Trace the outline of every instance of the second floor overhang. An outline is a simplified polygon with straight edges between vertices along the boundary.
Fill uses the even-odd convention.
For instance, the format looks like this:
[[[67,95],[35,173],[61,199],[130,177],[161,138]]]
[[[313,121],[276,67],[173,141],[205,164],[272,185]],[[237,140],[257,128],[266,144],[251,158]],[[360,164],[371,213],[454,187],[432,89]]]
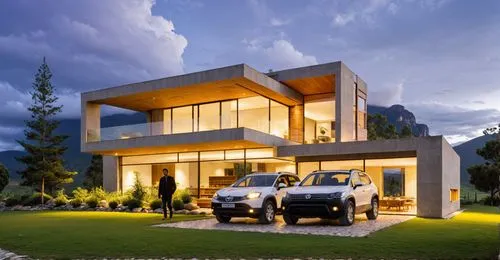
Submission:
[[[303,95],[299,92],[244,64],[237,65],[154,80],[82,93],[82,102],[108,105],[138,111],[148,111],[154,109],[180,106],[199,103],[205,103],[227,99],[235,99],[261,95],[290,106],[303,103]]]

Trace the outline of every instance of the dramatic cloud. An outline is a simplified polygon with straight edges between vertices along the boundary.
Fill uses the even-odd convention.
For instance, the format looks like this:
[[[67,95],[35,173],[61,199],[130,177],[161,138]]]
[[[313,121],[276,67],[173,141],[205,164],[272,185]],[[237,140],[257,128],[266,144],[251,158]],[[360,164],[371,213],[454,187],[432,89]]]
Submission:
[[[95,89],[184,73],[183,54],[188,42],[186,38],[180,34],[176,33],[173,22],[152,13],[153,0],[141,1],[130,1],[112,0],[106,1],[90,0],[85,1],[56,2],[48,1],[9,1],[0,3],[0,58],[0,90],[3,94],[0,98],[0,127],[12,129],[22,123],[28,116],[27,108],[31,101],[29,91],[37,68],[45,55],[54,75],[53,82],[57,89],[60,104],[65,105],[61,117],[77,117],[80,112],[79,92]],[[1,140],[5,135],[0,134],[0,141],[4,148],[11,140]]]
[[[382,89],[376,90],[370,90],[369,88],[369,103],[374,105],[383,106],[390,106],[394,104],[398,104],[402,103],[403,90],[403,83],[399,83],[393,87],[387,87]]]
[[[312,65],[319,64],[314,56],[304,54],[298,50],[288,41],[282,39],[273,41],[270,46],[264,46],[258,41],[253,41],[247,42],[245,39],[244,43],[247,44],[247,51],[252,55],[257,55],[254,57],[262,59],[270,68],[274,68],[275,70],[296,67]]]

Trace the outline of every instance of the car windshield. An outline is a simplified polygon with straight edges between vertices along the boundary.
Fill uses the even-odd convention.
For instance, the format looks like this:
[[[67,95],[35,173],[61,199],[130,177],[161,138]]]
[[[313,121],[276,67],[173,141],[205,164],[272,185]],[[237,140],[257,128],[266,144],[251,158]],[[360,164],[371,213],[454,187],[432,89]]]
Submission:
[[[245,177],[237,181],[233,186],[234,187],[261,187],[272,186],[275,181],[277,177],[277,175],[264,174],[260,175],[254,175]]]
[[[350,173],[346,172],[319,172],[310,174],[301,182],[300,186],[344,186],[349,184]]]

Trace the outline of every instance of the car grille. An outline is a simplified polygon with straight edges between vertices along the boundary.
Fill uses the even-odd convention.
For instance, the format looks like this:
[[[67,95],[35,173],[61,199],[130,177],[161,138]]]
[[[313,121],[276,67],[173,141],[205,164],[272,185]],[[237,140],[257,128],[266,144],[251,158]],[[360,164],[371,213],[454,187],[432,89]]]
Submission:
[[[223,202],[227,202],[231,203],[232,202],[236,202],[244,200],[244,197],[242,196],[218,196],[217,199],[218,201]],[[232,199],[228,201],[229,200],[226,200],[227,197],[231,197]]]
[[[306,199],[309,200],[326,199],[328,198],[329,194],[291,194],[291,199],[298,200],[302,200]],[[306,195],[310,195],[311,196],[310,198],[306,198]]]

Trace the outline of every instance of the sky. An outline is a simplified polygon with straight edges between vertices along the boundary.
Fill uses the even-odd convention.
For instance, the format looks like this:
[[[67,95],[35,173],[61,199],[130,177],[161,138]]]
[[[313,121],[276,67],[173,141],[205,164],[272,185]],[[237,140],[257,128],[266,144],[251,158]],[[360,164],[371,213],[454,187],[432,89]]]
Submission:
[[[21,149],[14,140],[21,138],[25,120],[30,117],[27,109],[31,101],[30,91],[37,68],[45,56],[54,74],[53,78],[60,104],[64,105],[60,118],[78,118],[80,114],[80,92],[242,63],[247,64],[261,71],[276,70],[324,63],[341,60],[368,83],[368,104],[387,106],[400,103],[415,114],[418,122],[429,125],[431,135],[444,135],[450,143],[456,144],[481,135],[483,128],[500,124],[500,0],[471,1],[467,0],[317,0],[249,1],[221,0],[217,1],[179,0],[87,0],[57,1],[7,0],[0,3],[0,150]]]

